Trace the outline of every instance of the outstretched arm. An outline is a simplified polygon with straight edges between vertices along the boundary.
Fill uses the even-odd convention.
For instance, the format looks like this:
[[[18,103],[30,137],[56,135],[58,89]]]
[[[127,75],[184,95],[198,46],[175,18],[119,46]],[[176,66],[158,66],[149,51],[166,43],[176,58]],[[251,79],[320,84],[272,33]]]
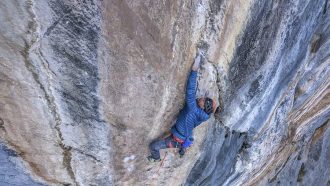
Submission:
[[[201,56],[200,52],[195,59],[194,63],[192,67],[192,69],[189,77],[188,80],[186,91],[186,102],[189,108],[190,107],[196,107],[196,95],[195,97],[196,92],[197,82],[196,83],[197,75],[197,70],[199,69],[201,61]]]
[[[192,108],[197,106],[196,101],[196,88],[197,84],[196,80],[197,76],[197,71],[192,70],[188,79],[186,91],[186,103],[189,108]]]

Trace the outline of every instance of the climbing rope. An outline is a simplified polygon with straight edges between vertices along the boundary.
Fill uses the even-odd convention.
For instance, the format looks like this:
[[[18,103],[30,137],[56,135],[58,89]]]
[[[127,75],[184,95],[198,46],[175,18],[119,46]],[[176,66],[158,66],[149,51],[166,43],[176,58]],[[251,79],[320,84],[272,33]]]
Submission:
[[[164,163],[165,160],[168,152],[166,150],[164,157],[161,162],[160,166],[158,167],[158,171],[157,169],[155,176],[156,174],[156,178],[154,175],[153,180],[155,183],[157,180],[158,177],[159,179],[159,172],[162,167],[163,167]]]
[[[163,167],[164,163],[165,160],[168,153],[166,150],[163,160],[162,158],[162,160],[160,165],[156,173],[158,175],[161,168]]]

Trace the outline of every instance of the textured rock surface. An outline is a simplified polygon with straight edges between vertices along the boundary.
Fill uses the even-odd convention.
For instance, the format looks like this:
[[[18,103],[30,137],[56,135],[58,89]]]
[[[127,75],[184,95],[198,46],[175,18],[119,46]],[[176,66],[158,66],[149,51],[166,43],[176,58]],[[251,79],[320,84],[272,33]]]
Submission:
[[[257,1],[253,0],[165,1],[158,0],[136,1],[131,0],[113,1],[84,0],[66,1],[62,0],[32,1],[9,0],[0,2],[0,139],[0,161],[4,162],[0,169],[0,184],[35,185],[256,185],[330,185],[330,126],[329,120],[330,112],[330,5],[327,0]],[[154,139],[164,135],[172,125],[184,101],[185,84],[197,47],[206,49],[207,58],[199,71],[197,96],[203,96],[207,90],[212,98],[217,99],[220,109],[209,121],[195,129],[195,144],[181,160],[174,150],[161,151],[166,158],[162,164],[149,164],[145,158],[148,154],[148,144]]]
[[[2,144],[0,144],[0,161],[1,165],[0,172],[0,185],[27,185],[36,186],[40,186],[43,184],[37,183],[31,179],[27,173],[23,172],[23,166],[21,160],[17,154],[13,151],[7,148]]]

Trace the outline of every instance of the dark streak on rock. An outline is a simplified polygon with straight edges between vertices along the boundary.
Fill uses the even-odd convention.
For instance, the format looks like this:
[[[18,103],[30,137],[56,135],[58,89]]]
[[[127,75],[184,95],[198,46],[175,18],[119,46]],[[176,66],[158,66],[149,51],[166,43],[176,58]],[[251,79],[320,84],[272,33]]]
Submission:
[[[236,161],[237,155],[242,147],[243,144],[246,139],[246,135],[235,131],[229,131],[229,128],[220,126],[219,124],[214,124],[208,131],[208,135],[213,136],[205,141],[203,149],[203,153],[200,158],[195,164],[193,168],[188,177],[187,181],[185,185],[219,185],[223,184],[230,174],[231,170],[234,166]],[[207,152],[210,150],[215,151],[212,153]]]
[[[51,7],[57,15],[66,15],[57,24],[60,26],[55,27],[49,36],[52,48],[59,60],[57,61],[62,75],[59,80],[69,82],[71,83],[61,84],[63,90],[58,90],[62,96],[63,100],[67,105],[68,111],[75,122],[70,124],[74,126],[79,125],[86,125],[92,127],[97,122],[104,122],[101,118],[98,110],[100,101],[97,96],[97,88],[99,80],[97,58],[97,44],[99,39],[100,25],[99,21],[100,17],[99,7],[93,3],[89,2],[80,2],[80,6],[77,11],[74,6],[72,11],[64,1],[55,1],[51,3]],[[67,41],[68,45],[62,42],[58,42],[58,37]],[[67,10],[64,13],[62,9]]]
[[[2,118],[0,118],[0,129],[4,130],[5,132],[4,122]]]
[[[54,66],[56,66],[57,70],[60,74],[57,78],[56,93],[61,96],[61,100],[66,106],[67,112],[73,123],[61,123],[61,125],[81,126],[87,131],[98,127],[98,125],[105,122],[101,118],[99,111],[99,102],[97,90],[99,79],[97,57],[97,49],[100,32],[100,7],[92,1],[79,1],[74,5],[67,1],[51,1],[49,4],[54,13],[57,17],[56,21],[50,26],[46,32],[47,38],[56,58]],[[60,124],[55,127],[59,134],[61,140],[60,145],[63,150],[63,160],[69,174],[78,186],[71,163],[72,155],[72,149],[100,163],[102,163],[99,159],[82,149],[66,146],[63,142],[64,138],[61,132]],[[92,141],[86,148],[93,147]]]
[[[273,38],[277,32],[279,28],[280,22],[282,17],[277,15],[281,15],[283,10],[282,8],[283,4],[279,4],[275,10],[272,9],[273,2],[269,1],[263,1],[258,3],[257,3],[253,9],[255,13],[252,16],[251,21],[248,25],[243,35],[241,43],[242,43],[237,49],[233,61],[230,66],[230,68],[233,73],[230,73],[228,77],[231,83],[233,90],[236,90],[248,80],[248,76],[253,72],[257,71],[266,61],[266,57],[268,54],[267,50],[270,48],[274,41]]]
[[[303,178],[306,173],[305,167],[303,162],[300,168],[297,180],[297,182],[302,182],[303,180]]]
[[[328,6],[327,8],[328,4],[328,0],[326,0],[324,5],[323,14],[325,15],[327,12],[327,10]]]

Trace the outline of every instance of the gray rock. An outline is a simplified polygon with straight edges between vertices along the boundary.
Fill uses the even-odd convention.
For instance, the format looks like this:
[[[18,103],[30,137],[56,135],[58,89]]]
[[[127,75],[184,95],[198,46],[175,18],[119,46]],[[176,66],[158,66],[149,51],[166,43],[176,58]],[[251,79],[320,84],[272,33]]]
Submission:
[[[329,185],[329,126],[330,110],[329,106],[330,66],[330,5],[327,0],[297,0],[283,1],[251,0],[165,1],[155,0],[139,1],[127,0],[119,1],[83,0],[69,1],[59,0],[37,1],[32,0],[26,1],[13,0],[0,2],[0,138],[3,142],[0,147],[1,162],[6,166],[0,166],[0,184],[39,185],[38,181],[48,185],[249,185]],[[168,131],[184,104],[185,84],[198,47],[205,50],[205,58],[198,74],[198,87],[196,96],[201,97],[207,92],[216,101],[219,108],[212,118],[194,130],[195,142],[183,158],[179,158],[176,151],[171,148],[160,152],[163,158],[162,164],[148,164],[146,157],[149,153],[148,144]],[[24,162],[18,168],[18,161]]]
[[[12,150],[7,148],[3,143],[0,143],[0,165],[1,163],[0,172],[0,185],[5,186],[13,186],[11,185],[20,186],[26,185],[37,186],[42,186],[43,184],[37,182],[32,179],[31,179],[30,175],[26,172],[19,156],[16,152]]]

